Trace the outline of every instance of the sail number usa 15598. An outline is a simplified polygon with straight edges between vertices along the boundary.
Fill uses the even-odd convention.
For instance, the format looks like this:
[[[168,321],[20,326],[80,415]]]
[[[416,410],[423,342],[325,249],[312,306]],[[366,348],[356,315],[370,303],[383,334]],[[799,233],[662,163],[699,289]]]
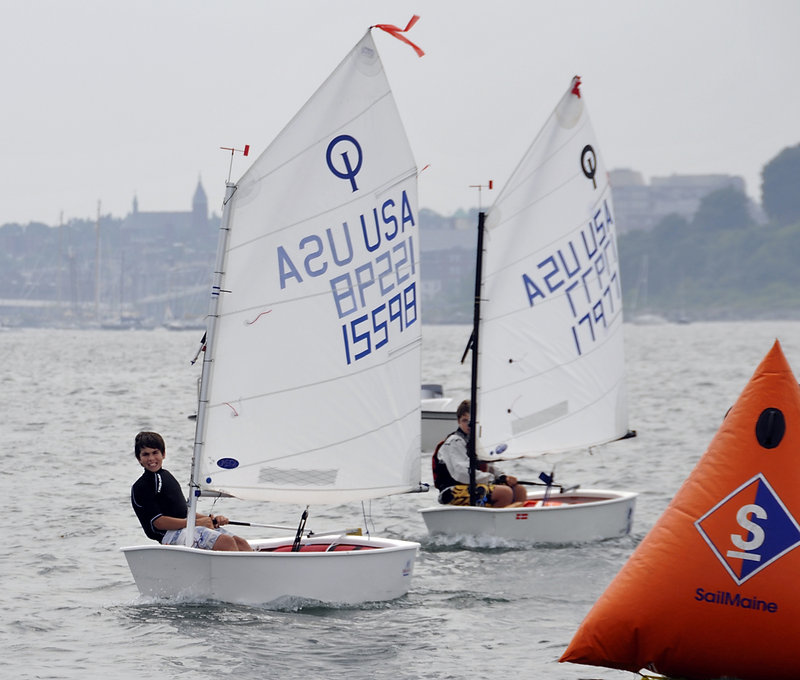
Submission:
[[[373,309],[342,325],[342,334],[346,358],[348,364],[363,358],[387,344],[390,333],[401,332],[418,321],[417,297],[416,284],[413,282]]]
[[[280,289],[304,284],[309,280],[321,277],[326,280],[336,315],[341,321],[341,334],[344,359],[348,365],[360,360],[383,348],[399,335],[419,321],[417,275],[414,230],[416,222],[408,195],[403,190],[398,196],[386,199],[379,205],[351,221],[342,221],[337,228],[328,227],[320,233],[312,233],[300,240],[296,248],[279,246],[277,254]]]

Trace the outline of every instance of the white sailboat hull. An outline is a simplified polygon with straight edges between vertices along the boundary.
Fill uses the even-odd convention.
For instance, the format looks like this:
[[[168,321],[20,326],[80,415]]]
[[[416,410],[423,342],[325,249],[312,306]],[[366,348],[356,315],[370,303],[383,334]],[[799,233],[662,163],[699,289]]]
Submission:
[[[410,584],[419,543],[396,540],[349,536],[341,538],[338,550],[310,552],[312,546],[327,546],[331,544],[331,537],[303,540],[304,551],[298,552],[275,552],[275,548],[291,546],[292,539],[280,538],[249,541],[256,552],[228,552],[204,550],[182,546],[142,545],[122,548],[140,593],[147,597],[187,600],[208,600],[247,605],[266,605],[307,601],[331,605],[342,604],[347,605],[396,599],[406,594]],[[342,550],[347,545],[355,548]]]
[[[596,489],[582,489],[561,494],[551,492],[548,505],[499,508],[441,505],[420,510],[430,535],[490,537],[534,543],[551,544],[579,543],[620,537],[630,533],[637,494],[633,492]],[[529,493],[529,503],[543,499],[545,491]]]

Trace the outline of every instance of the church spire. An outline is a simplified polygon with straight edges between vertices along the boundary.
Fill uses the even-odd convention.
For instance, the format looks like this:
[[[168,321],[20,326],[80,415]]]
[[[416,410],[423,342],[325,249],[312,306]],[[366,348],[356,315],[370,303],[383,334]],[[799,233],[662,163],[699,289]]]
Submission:
[[[192,203],[192,226],[195,228],[205,228],[208,224],[208,203],[207,196],[202,185],[201,177],[198,177],[198,181]]]

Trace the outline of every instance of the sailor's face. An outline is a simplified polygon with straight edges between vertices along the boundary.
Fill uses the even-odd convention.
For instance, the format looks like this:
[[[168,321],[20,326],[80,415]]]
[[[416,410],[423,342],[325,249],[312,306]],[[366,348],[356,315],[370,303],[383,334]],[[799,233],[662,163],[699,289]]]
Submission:
[[[461,416],[458,420],[458,424],[460,429],[465,433],[469,434],[470,430],[470,414],[468,413]]]
[[[143,468],[153,472],[157,472],[161,469],[165,455],[165,454],[158,449],[144,447],[140,450],[139,457],[139,461]]]

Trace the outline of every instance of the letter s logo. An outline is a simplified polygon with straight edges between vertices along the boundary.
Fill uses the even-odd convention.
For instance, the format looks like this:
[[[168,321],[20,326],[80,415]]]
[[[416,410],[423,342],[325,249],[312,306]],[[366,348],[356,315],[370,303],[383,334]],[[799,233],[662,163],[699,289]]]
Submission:
[[[747,552],[758,549],[764,541],[764,529],[750,519],[751,513],[759,519],[767,519],[767,511],[759,505],[748,504],[742,506],[736,514],[736,522],[753,536],[747,541],[738,534],[731,534],[731,543],[741,550]],[[760,558],[754,555],[750,555],[746,558],[758,561]],[[735,557],[743,557],[740,553]],[[729,551],[728,555],[732,555]]]

